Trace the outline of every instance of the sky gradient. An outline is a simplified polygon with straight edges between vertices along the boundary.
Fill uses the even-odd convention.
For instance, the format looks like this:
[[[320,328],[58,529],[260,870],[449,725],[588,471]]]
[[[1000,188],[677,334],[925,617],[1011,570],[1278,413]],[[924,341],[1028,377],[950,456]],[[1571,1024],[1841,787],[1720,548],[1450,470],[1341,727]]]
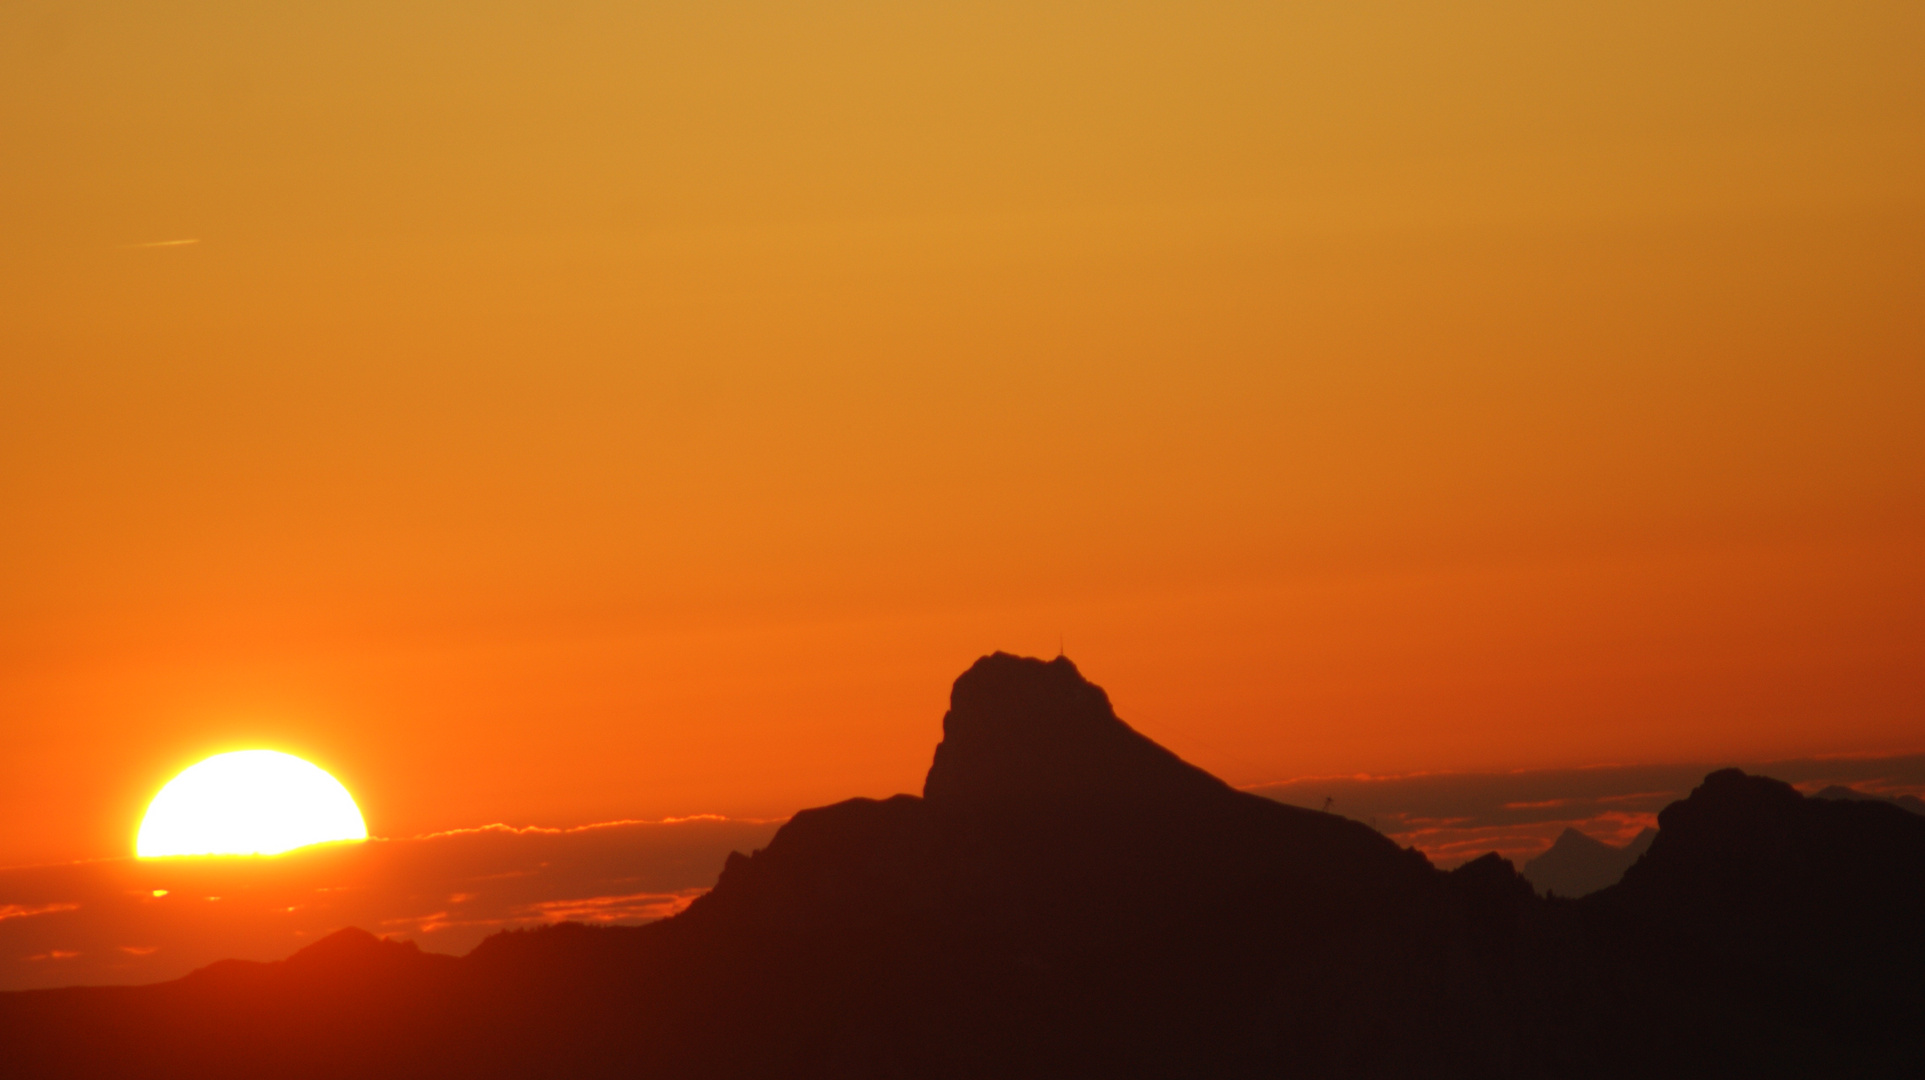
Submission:
[[[841,798],[917,790],[951,679],[984,652],[1069,653],[1144,733],[1241,786],[1318,775],[1736,761],[1925,748],[1925,34],[1918,3],[1678,3],[817,3],[15,1],[0,11],[0,867],[126,854],[145,803],[179,769],[219,751],[263,746],[307,757],[346,783],[377,836],[717,813],[761,820]]]

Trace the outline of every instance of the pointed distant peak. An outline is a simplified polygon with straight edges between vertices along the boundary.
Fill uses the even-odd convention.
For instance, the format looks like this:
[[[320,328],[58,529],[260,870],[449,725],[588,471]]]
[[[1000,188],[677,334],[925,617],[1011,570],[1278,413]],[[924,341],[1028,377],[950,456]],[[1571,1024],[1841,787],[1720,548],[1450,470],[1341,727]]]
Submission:
[[[353,925],[334,931],[300,951],[305,952],[329,950],[362,949],[375,948],[384,940],[365,929]]]
[[[1557,837],[1551,846],[1545,853],[1581,851],[1586,852],[1603,852],[1615,850],[1614,846],[1574,827],[1568,826]]]
[[[1658,835],[1658,829],[1648,826],[1640,830],[1626,846],[1626,850],[1631,852],[1640,853],[1649,848]]]
[[[295,966],[330,965],[359,962],[369,959],[405,954],[419,954],[419,947],[415,942],[392,940],[377,936],[362,928],[349,926],[336,931],[298,951],[288,958],[288,964]]]

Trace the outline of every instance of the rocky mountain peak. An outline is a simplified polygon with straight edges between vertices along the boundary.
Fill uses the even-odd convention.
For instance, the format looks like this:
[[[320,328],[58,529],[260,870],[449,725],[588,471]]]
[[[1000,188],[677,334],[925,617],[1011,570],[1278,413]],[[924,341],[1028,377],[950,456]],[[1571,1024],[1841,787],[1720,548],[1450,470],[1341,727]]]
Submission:
[[[1168,808],[1195,800],[1236,796],[1231,788],[1135,731],[1117,717],[1104,690],[1086,680],[1066,656],[1047,661],[997,652],[981,659],[956,680],[943,724],[944,735],[925,783],[924,797],[937,811],[969,815],[1038,812],[1075,805],[1085,810],[1112,813],[1153,806]]]

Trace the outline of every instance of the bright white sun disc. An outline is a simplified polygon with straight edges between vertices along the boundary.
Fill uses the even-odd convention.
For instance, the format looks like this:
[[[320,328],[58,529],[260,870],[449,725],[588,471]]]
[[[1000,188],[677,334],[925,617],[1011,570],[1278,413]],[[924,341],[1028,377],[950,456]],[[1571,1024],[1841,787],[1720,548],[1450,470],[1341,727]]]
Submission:
[[[136,839],[136,854],[142,858],[188,855],[270,855],[317,843],[367,839],[366,825],[350,793],[327,772],[299,758],[267,749],[218,754],[186,769],[166,785],[150,803]]]

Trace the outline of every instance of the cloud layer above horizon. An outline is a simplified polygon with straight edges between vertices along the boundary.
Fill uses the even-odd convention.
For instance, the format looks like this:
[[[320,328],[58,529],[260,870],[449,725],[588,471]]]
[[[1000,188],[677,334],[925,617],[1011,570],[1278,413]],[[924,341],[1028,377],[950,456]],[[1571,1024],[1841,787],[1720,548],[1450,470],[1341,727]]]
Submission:
[[[1519,865],[1542,853],[1565,828],[1574,828],[1606,843],[1622,846],[1644,828],[1658,826],[1657,815],[1667,805],[1688,795],[1708,773],[1729,766],[1787,781],[1808,795],[1834,785],[1888,798],[1925,794],[1925,753],[1717,764],[1613,765],[1576,769],[1528,770],[1500,773],[1439,773],[1398,776],[1311,777],[1253,786],[1246,790],[1298,806],[1328,810],[1367,823],[1403,845],[1421,850],[1438,866],[1451,867],[1494,850]]]
[[[781,822],[733,820],[710,816],[660,822],[619,822],[567,829],[523,828],[495,825],[410,839],[323,846],[268,858],[138,860],[129,858],[0,871],[0,990],[84,984],[130,984],[164,981],[221,959],[275,960],[346,925],[414,941],[429,951],[462,954],[496,931],[568,921],[607,925],[644,923],[675,913],[712,885],[729,851],[763,847]]]

